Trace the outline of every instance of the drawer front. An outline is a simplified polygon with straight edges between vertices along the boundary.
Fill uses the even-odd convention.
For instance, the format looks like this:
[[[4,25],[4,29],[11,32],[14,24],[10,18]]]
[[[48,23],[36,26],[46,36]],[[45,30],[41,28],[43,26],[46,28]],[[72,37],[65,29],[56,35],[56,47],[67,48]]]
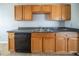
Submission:
[[[45,37],[50,37],[55,38],[55,33],[44,33]]]
[[[8,38],[14,38],[14,33],[8,33]]]
[[[32,33],[31,36],[34,37],[43,37],[43,33]]]
[[[57,34],[56,32],[56,37],[60,38],[63,37],[63,38],[67,37],[67,36],[66,32],[58,32]]]
[[[78,33],[76,32],[67,32],[67,37],[71,38],[75,37],[79,37]]]

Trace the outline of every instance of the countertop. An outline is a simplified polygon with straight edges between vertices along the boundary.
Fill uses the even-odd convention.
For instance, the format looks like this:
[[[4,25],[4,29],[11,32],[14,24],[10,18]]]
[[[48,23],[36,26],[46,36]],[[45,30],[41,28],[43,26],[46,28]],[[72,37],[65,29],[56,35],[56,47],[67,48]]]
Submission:
[[[20,32],[25,33],[28,32],[26,33],[37,32],[79,32],[79,29],[66,27],[19,27],[18,29],[10,30],[6,32],[13,32],[17,33],[15,32],[22,33]]]

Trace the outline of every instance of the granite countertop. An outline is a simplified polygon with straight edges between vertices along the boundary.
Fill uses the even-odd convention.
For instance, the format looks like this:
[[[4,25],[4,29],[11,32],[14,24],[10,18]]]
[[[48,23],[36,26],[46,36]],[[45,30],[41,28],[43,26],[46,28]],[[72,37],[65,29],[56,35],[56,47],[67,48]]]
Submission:
[[[20,27],[20,28],[12,30],[6,31],[9,32],[23,32],[21,33],[29,32],[27,33],[36,32],[79,32],[79,29],[74,28],[62,27]]]

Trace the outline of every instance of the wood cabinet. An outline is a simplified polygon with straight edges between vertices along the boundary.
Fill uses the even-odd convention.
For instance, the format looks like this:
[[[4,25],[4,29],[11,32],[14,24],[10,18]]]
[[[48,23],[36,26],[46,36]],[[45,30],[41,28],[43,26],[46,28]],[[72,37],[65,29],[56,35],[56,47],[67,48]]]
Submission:
[[[52,10],[50,14],[49,15],[50,20],[70,20],[71,18],[71,5],[69,4],[53,4],[52,6]]]
[[[51,5],[33,5],[32,8],[32,12],[35,13],[50,13],[51,11]]]
[[[26,21],[24,20],[29,21],[33,20],[32,19],[32,14],[40,13],[47,14],[48,14],[49,21],[50,20],[70,20],[71,18],[71,5],[69,4],[50,4],[52,5],[49,4],[47,5],[16,5],[15,8],[15,19],[17,20],[24,21],[22,20]]]
[[[70,20],[71,18],[71,8],[70,4],[63,4],[62,7],[62,20]]]
[[[64,32],[59,32],[57,33],[56,34],[56,52],[57,52],[60,53],[58,52],[64,53],[62,52],[66,53],[67,51],[67,44],[66,33]]]
[[[55,36],[54,33],[32,33],[31,42],[31,50],[34,54],[35,51],[35,53],[39,53],[43,52],[46,53],[50,53],[55,52]],[[54,36],[52,36],[53,34]]]
[[[27,20],[28,21],[32,20],[32,10],[30,5],[23,5],[23,20]]]
[[[15,19],[19,21],[26,21],[24,20],[28,21],[32,20],[32,10],[30,5],[16,5],[15,8]]]
[[[64,38],[56,38],[56,52],[62,52],[60,53],[65,52],[66,54],[67,50],[67,44],[66,46],[67,40]]]
[[[51,53],[55,52],[55,38],[50,37],[52,38],[48,37],[47,37],[43,39],[43,52],[46,53]]]
[[[31,39],[31,49],[32,53],[42,53],[42,38],[35,38],[35,37]]]
[[[51,13],[51,5],[42,5],[41,9],[42,13]]]
[[[32,5],[32,13],[40,13],[41,11],[41,5]]]
[[[22,14],[23,16],[22,10],[23,12],[22,5],[16,5],[14,9],[15,9],[15,15],[14,15],[16,20],[18,20],[18,21],[23,19]]]
[[[77,32],[58,32],[60,33],[56,33],[56,52],[60,51],[61,53],[62,51],[70,53],[71,51],[71,53],[74,52],[72,53],[78,52],[78,44],[79,40],[78,42],[79,37],[77,36],[79,36]]]
[[[78,52],[79,50],[78,46],[79,38],[79,34],[76,32],[67,32],[68,38],[68,52],[69,52],[73,53],[71,52],[75,53],[73,52]]]
[[[14,37],[15,33],[10,32],[9,34],[8,32],[8,50],[13,51],[11,52],[15,52],[15,40],[14,42],[15,35]]]
[[[68,43],[68,52],[78,52],[78,38],[69,38]]]

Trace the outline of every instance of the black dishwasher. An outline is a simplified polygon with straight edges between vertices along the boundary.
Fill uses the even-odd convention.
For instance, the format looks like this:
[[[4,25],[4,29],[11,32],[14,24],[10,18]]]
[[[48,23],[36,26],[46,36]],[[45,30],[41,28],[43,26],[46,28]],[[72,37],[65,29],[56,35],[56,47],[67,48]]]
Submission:
[[[21,52],[30,53],[31,51],[31,33],[15,33],[15,51],[17,52]]]

